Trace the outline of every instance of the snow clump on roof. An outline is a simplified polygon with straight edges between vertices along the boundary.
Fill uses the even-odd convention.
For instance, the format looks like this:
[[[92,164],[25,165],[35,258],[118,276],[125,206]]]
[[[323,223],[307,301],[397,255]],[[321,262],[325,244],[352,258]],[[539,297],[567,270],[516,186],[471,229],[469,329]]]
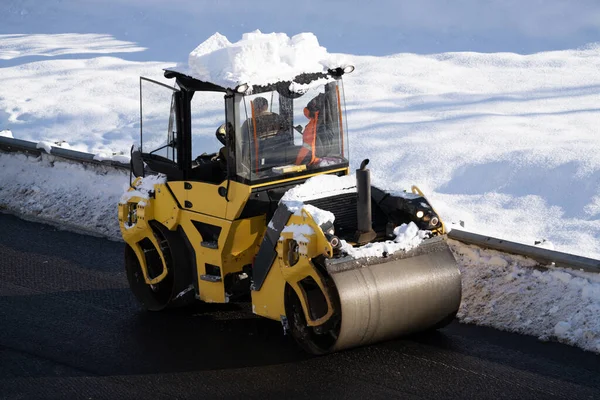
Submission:
[[[271,33],[267,34],[256,31],[244,34],[239,42],[232,43],[223,35],[216,33],[198,46],[189,54],[187,73],[193,77],[200,80],[214,83],[227,88],[234,88],[241,84],[256,85],[262,85],[284,80],[291,80],[299,74],[307,72],[314,73],[325,72],[330,68],[334,68],[342,65],[341,55],[333,55],[328,53],[326,49],[320,45],[316,36],[312,33],[301,33],[290,37],[283,33]]]

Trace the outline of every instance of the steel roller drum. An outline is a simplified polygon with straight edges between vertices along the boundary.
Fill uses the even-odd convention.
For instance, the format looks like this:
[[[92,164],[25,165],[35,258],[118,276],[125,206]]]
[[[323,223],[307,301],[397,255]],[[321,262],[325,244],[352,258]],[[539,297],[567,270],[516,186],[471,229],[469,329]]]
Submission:
[[[461,276],[453,255],[443,237],[438,237],[424,242],[415,250],[396,256],[370,261],[371,265],[365,266],[365,261],[357,260],[327,266],[337,288],[341,309],[341,325],[338,337],[331,350],[335,351],[352,347],[365,345],[432,328],[454,317],[460,305],[461,297]]]

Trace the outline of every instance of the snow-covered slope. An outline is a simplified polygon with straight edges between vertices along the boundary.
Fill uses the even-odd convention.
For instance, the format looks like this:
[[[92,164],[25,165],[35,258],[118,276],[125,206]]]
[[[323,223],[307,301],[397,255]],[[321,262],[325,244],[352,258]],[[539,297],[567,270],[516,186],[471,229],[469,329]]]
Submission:
[[[600,154],[594,150],[600,147],[596,126],[600,116],[599,100],[600,82],[600,46],[590,45],[586,49],[550,52],[523,56],[511,53],[447,53],[431,55],[400,54],[384,57],[343,55],[357,67],[345,80],[351,158],[355,169],[363,158],[370,158],[374,184],[393,190],[402,190],[415,183],[424,191],[447,222],[464,221],[465,229],[527,243],[544,238],[553,243],[557,249],[591,257],[600,257]],[[11,130],[14,137],[28,140],[53,142],[66,140],[72,148],[95,153],[127,153],[139,134],[139,75],[161,80],[162,68],[173,67],[174,63],[124,61],[115,57],[96,57],[73,60],[46,60],[2,68],[3,90],[0,94],[0,128]],[[224,119],[221,96],[207,98],[198,114],[203,128],[196,132],[198,145],[208,152],[217,150],[219,144],[214,138],[214,129]]]

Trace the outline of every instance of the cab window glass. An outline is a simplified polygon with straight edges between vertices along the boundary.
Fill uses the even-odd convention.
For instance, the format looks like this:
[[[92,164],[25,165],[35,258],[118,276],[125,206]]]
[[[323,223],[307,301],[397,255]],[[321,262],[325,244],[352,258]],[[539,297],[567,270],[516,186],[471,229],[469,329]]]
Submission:
[[[225,122],[224,103],[224,94],[219,92],[195,92],[191,102],[192,148],[192,161],[201,156],[215,155],[223,145],[216,139],[215,133],[218,127]]]
[[[282,94],[276,91],[260,93],[241,97],[239,105],[240,109],[237,136],[238,147],[237,172],[243,179],[258,180],[282,174],[297,173],[347,163],[347,158],[342,119],[340,89],[336,81],[324,84],[314,85],[300,93]]]
[[[141,78],[141,117],[142,133],[138,147],[144,152],[159,156],[173,162],[177,162],[176,142],[177,136],[175,114],[175,95],[176,89],[160,83],[145,78]]]

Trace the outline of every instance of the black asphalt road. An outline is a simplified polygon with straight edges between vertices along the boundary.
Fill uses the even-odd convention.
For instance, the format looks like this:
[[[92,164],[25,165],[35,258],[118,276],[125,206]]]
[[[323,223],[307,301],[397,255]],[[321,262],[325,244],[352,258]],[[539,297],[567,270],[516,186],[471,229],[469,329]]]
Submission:
[[[0,215],[0,399],[162,399],[263,398],[458,399],[600,398],[600,357],[566,346],[484,328],[454,323],[438,332],[356,349],[322,357],[309,357],[297,349],[289,337],[283,337],[280,324],[252,316],[248,307],[241,305],[198,305],[189,309],[157,314],[140,311],[128,289],[122,266],[123,244],[57,230],[49,226],[27,222],[8,215]]]

